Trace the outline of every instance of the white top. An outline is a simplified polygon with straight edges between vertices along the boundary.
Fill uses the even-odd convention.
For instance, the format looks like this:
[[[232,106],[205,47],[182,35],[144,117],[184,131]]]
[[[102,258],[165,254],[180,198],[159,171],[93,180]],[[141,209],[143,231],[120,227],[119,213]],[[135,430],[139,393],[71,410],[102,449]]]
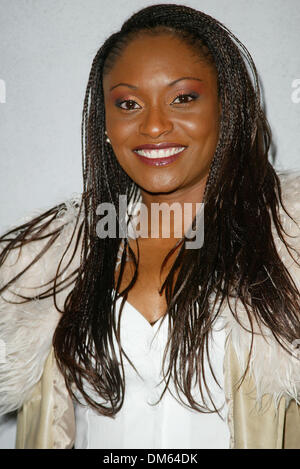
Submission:
[[[164,388],[164,383],[159,384],[162,378],[160,371],[162,359],[168,333],[168,318],[160,319],[152,326],[142,314],[129,303],[125,302],[121,316],[121,341],[123,348],[139,372],[140,378],[136,372],[125,357],[123,356],[125,376],[125,394],[123,406],[114,418],[99,415],[92,408],[75,403],[76,431],[75,449],[192,449],[211,448],[229,448],[229,429],[227,423],[227,411],[223,390],[218,387],[210,372],[208,362],[205,376],[216,405],[219,409],[223,405],[222,414],[224,421],[215,413],[200,413],[184,406],[179,400],[171,381],[168,388],[173,390],[174,398],[168,389],[161,400],[157,405],[150,405],[158,400]],[[210,358],[213,370],[219,383],[223,387],[223,369],[225,334],[223,326],[223,318],[219,317],[215,323],[210,343]],[[122,298],[118,298],[116,305],[116,313],[118,314]],[[187,403],[186,399],[181,393],[181,397]],[[200,395],[197,402],[201,402]]]

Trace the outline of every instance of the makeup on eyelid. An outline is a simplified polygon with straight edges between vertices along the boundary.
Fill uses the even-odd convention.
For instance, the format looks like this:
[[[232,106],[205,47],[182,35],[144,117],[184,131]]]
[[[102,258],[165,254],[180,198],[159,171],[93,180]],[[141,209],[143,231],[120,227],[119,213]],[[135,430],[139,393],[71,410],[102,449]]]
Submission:
[[[203,82],[199,82],[195,80],[195,84],[186,88],[181,87],[174,90],[170,93],[166,93],[171,96],[170,99],[171,102],[179,96],[177,95],[193,95],[194,100],[204,93],[204,86]],[[138,97],[138,93],[134,94],[134,93],[125,94],[121,92],[116,88],[111,91],[111,98],[114,103],[119,104],[123,101],[139,99]],[[122,87],[126,87],[123,84]]]
[[[137,38],[128,44],[110,72],[103,78],[103,88],[105,99],[105,110],[106,128],[117,161],[130,178],[147,194],[170,194],[171,199],[176,191],[187,196],[197,185],[201,186],[208,173],[218,140],[220,111],[217,90],[217,71],[202,61],[195,61],[194,50],[188,45],[168,36],[148,37],[147,35]],[[143,57],[137,65],[136,57]]]
[[[180,91],[182,92],[177,92],[174,97],[173,97],[169,100],[171,105],[175,100],[176,100],[181,97],[189,98],[191,99],[188,99],[184,102],[180,101],[173,104],[187,104],[191,102],[195,101],[202,95],[197,92],[193,91]],[[124,102],[131,101],[139,105],[137,98],[131,95],[127,96],[118,97],[114,99],[113,100],[116,107],[121,107],[121,109],[127,110],[123,107],[119,106]]]

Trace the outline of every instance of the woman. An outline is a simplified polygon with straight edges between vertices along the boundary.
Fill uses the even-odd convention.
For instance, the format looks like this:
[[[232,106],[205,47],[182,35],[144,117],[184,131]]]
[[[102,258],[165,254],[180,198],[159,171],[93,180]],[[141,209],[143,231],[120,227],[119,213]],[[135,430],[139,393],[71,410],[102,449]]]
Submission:
[[[1,413],[19,409],[17,448],[83,448],[300,448],[299,394],[300,390],[299,336],[299,268],[300,174],[278,175],[268,160],[271,137],[269,127],[260,105],[260,95],[255,67],[246,49],[221,23],[200,12],[184,6],[163,4],[145,8],[126,21],[119,32],[109,37],[98,51],[92,65],[84,103],[82,133],[84,186],[82,195],[53,208],[2,236],[1,271],[1,337],[6,348],[6,358],[1,365]],[[154,224],[151,208],[156,203],[191,207],[193,223],[187,226],[197,235],[203,224],[197,225],[199,204],[204,204],[204,243],[188,247],[189,232],[178,233],[183,223],[181,217],[159,218],[159,238],[148,236]],[[107,217],[109,236],[103,236],[104,208],[114,207],[116,217]],[[133,217],[136,202],[143,203],[145,217]],[[161,235],[164,228],[171,229],[168,238]],[[145,227],[146,236],[139,236],[141,225]],[[125,231],[129,219],[132,232]],[[126,212],[121,211],[125,199]]]

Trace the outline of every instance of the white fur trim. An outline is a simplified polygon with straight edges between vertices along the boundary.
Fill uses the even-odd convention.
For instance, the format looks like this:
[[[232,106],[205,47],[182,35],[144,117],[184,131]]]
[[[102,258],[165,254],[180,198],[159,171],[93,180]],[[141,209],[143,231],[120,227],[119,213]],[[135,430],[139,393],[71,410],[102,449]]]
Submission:
[[[249,365],[250,374],[253,378],[256,386],[256,403],[260,406],[262,396],[267,394],[272,395],[276,409],[282,396],[286,398],[286,407],[293,398],[300,406],[300,350],[286,345],[294,356],[292,357],[281,347],[267,328],[262,325],[262,331],[266,339],[260,334],[254,336],[252,353]],[[298,251],[298,257],[292,252],[294,257],[300,262],[300,172],[286,174],[281,176],[283,200],[286,204],[286,208],[298,224],[298,226],[288,218],[284,211],[280,209],[280,217],[284,227],[288,233],[296,237],[287,239]],[[229,307],[225,305],[223,309],[226,320],[226,327],[239,361],[242,372],[245,372],[251,341],[251,335],[240,326],[231,313]],[[277,235],[274,235],[275,244],[282,260],[288,269],[300,292],[300,267],[293,261],[285,247]],[[233,309],[237,306],[237,314],[243,325],[250,330],[250,324],[245,309],[240,301],[230,303]],[[259,327],[254,323],[254,330],[259,333]]]
[[[23,301],[12,293],[14,292],[30,296],[35,296],[50,286],[38,289],[38,286],[54,277],[56,269],[73,231],[78,210],[73,203],[80,201],[80,195],[76,194],[66,202],[66,208],[61,210],[58,217],[51,222],[51,229],[47,228],[44,233],[48,233],[69,222],[63,229],[54,243],[42,257],[32,266],[0,296],[0,337],[2,348],[2,354],[0,361],[0,415],[18,409],[29,396],[42,375],[44,364],[50,350],[54,331],[61,316],[55,307],[52,297],[41,300],[35,300],[22,304],[8,304],[4,298],[14,301]],[[20,249],[12,250],[0,270],[0,282],[1,286],[5,284],[26,267],[49,241],[50,237],[43,240],[35,241],[23,246],[19,260],[17,258]],[[74,259],[66,271],[59,280],[63,279],[79,266],[80,247],[77,249]],[[60,310],[63,306],[64,300],[73,286],[70,286],[55,296]],[[72,243],[64,259],[62,267],[66,265],[72,254],[76,240],[77,228]],[[23,223],[42,213],[45,210],[39,210],[20,220],[13,226],[18,226]]]
[[[0,338],[6,346],[6,362],[0,364],[0,415],[18,409],[29,396],[42,374],[45,361],[49,353],[54,332],[60,317],[51,299],[35,301],[21,305],[9,305],[0,296]],[[299,404],[300,388],[300,361],[290,356],[276,342],[269,330],[262,328],[267,340],[258,335],[254,335],[253,352],[250,363],[250,372],[254,379],[257,392],[257,403],[265,393],[272,395],[277,406],[281,396],[285,395],[287,404],[294,398]],[[73,231],[78,211],[73,202],[81,200],[79,194],[72,199],[66,202],[66,210],[61,211],[61,217],[56,219],[52,225],[53,229],[69,221],[55,243],[39,261],[15,283],[13,289],[25,295],[33,292],[29,287],[37,287],[41,282],[54,277],[56,268]],[[232,315],[229,308],[225,307],[223,311],[226,323],[226,328],[232,342],[243,371],[247,360],[251,337],[237,322]],[[45,241],[34,242],[24,246],[19,261],[13,266],[17,253],[12,253],[0,270],[0,281],[2,285],[12,278],[34,258],[49,239]],[[284,201],[293,216],[300,225],[300,172],[281,176]],[[300,270],[291,259],[287,251],[274,232],[275,242],[281,257],[287,266],[300,290]],[[300,249],[300,229],[281,211],[282,220],[288,232],[297,236],[291,243]],[[237,309],[240,320],[249,328],[248,320],[241,303],[237,303]],[[65,276],[79,266],[80,246],[75,257]],[[61,308],[65,298],[71,287],[57,295],[58,304]],[[73,252],[74,244],[69,247],[67,261]],[[4,298],[14,298],[5,291]],[[76,237],[75,233],[72,244]]]

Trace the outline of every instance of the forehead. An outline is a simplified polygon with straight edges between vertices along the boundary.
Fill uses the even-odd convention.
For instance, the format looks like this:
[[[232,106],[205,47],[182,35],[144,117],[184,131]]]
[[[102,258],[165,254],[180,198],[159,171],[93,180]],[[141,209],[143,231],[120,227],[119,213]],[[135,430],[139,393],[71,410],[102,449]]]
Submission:
[[[201,55],[201,50],[197,51],[196,49],[179,38],[173,36],[168,34],[162,34],[155,36],[144,35],[139,36],[131,41],[125,48],[115,62],[111,70],[104,76],[103,81],[104,89],[112,86],[118,81],[134,80],[136,84],[145,82],[159,76],[165,76],[167,81],[175,80],[180,76],[199,76],[199,78],[210,79],[216,75],[215,68],[206,62]]]

